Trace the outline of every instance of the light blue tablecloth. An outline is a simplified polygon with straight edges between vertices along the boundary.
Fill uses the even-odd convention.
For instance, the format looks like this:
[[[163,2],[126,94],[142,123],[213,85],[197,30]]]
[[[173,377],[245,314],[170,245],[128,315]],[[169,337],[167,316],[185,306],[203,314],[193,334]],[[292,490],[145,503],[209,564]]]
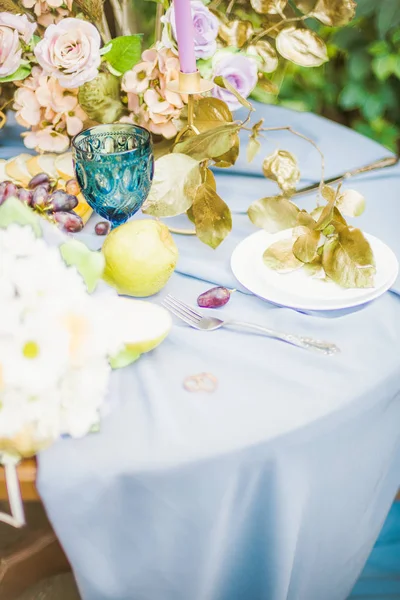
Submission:
[[[246,293],[237,292],[220,314],[331,340],[339,344],[343,353],[332,358],[318,356],[264,337],[223,330],[208,335],[176,323],[168,339],[157,349],[113,377],[109,396],[116,409],[104,421],[101,433],[78,441],[64,439],[40,456],[39,489],[50,518],[72,564],[84,600],[343,600],[349,595],[381,529],[400,481],[400,278],[390,292],[362,309],[338,313],[306,314],[270,305]],[[197,295],[215,283],[238,287],[230,269],[230,256],[236,244],[255,229],[243,213],[251,201],[276,191],[275,185],[260,176],[261,157],[276,147],[292,150],[299,158],[304,183],[319,178],[319,157],[310,144],[282,132],[268,135],[261,155],[249,167],[242,158],[236,167],[217,176],[220,195],[228,200],[234,213],[234,232],[215,252],[193,238],[175,237],[180,250],[178,269],[164,290],[152,300],[158,303],[167,292],[194,304]],[[258,107],[255,119],[265,117],[266,125],[289,125],[314,139],[325,151],[328,177],[387,155],[387,150],[343,127],[310,114],[300,114],[275,107]],[[389,244],[400,259],[400,167],[360,177],[351,184],[367,196],[367,211],[356,223]],[[219,387],[215,394],[189,394],[181,384],[187,375],[208,371],[218,377]],[[9,146],[1,152],[10,155],[18,150],[11,127],[0,134]],[[90,235],[93,225],[89,222],[84,239],[93,246],[99,240]],[[314,199],[306,198],[300,205],[309,207]]]

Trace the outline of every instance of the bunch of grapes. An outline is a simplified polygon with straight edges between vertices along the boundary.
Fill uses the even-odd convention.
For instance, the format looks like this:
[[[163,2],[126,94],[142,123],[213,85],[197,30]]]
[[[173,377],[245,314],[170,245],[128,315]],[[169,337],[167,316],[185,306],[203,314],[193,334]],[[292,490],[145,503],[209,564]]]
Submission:
[[[57,224],[64,232],[73,233],[81,231],[84,225],[80,216],[75,213],[73,209],[78,205],[78,200],[77,195],[80,190],[77,181],[72,179],[66,183],[65,190],[56,189],[57,182],[53,180],[45,173],[39,173],[29,181],[28,190],[9,181],[0,182],[0,206],[8,198],[12,196],[16,197],[25,204]]]

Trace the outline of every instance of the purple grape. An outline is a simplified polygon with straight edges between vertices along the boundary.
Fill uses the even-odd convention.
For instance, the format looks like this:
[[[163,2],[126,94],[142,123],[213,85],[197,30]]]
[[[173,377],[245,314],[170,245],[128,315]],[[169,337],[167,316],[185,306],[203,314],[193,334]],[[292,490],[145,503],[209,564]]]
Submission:
[[[18,191],[19,187],[13,183],[8,181],[7,181],[3,192],[5,201],[8,198],[13,196],[16,197],[18,196]]]
[[[79,202],[76,196],[69,194],[62,190],[57,190],[50,195],[48,199],[47,206],[48,210],[54,212],[64,211],[67,212],[73,210],[77,206]]]
[[[95,227],[95,233],[100,236],[103,236],[108,234],[110,230],[110,225],[109,223],[105,221],[100,221],[102,222],[98,222]]]
[[[29,183],[28,186],[29,189],[34,189],[39,186],[46,186],[48,191],[50,188],[50,183],[49,176],[45,173],[39,173],[32,178]]]
[[[1,182],[0,185],[0,206],[2,205],[5,200],[5,192],[7,184],[7,182]]]
[[[46,207],[48,200],[48,191],[45,186],[38,185],[33,191],[33,195],[31,204],[33,208],[38,208],[43,209]]]
[[[81,231],[84,225],[84,224],[80,216],[73,212],[57,211],[59,212],[54,212],[53,216],[57,223],[63,231],[70,233],[75,233]]]
[[[21,187],[18,191],[18,198],[27,205],[30,206],[32,203],[33,195],[33,191],[29,190],[22,188]]]
[[[231,295],[231,291],[224,287],[214,287],[200,295],[197,300],[197,305],[203,308],[217,308],[222,306],[226,304],[229,300]]]

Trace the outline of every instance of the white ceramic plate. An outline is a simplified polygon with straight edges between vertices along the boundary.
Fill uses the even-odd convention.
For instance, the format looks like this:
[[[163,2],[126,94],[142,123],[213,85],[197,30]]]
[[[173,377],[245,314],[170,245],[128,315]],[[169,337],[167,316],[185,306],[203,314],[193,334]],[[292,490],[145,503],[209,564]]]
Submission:
[[[259,231],[244,239],[235,249],[231,258],[231,267],[235,276],[242,285],[256,295],[275,304],[302,310],[336,310],[358,306],[377,298],[389,289],[393,284],[397,277],[399,265],[396,256],[389,247],[377,238],[369,234],[365,234],[371,245],[374,255],[377,269],[374,288],[356,289],[344,289],[333,282],[322,281],[308,276],[302,269],[286,274],[280,274],[265,266],[262,257],[267,247],[278,240],[285,239],[291,236],[292,230],[288,229],[275,234],[269,234],[264,231]]]

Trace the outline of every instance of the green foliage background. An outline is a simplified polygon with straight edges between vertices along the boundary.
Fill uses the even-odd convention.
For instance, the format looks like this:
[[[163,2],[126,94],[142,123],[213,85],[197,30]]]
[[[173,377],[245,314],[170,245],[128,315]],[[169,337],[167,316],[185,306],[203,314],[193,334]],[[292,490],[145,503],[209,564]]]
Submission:
[[[400,151],[400,0],[358,0],[356,17],[354,21],[345,27],[335,29],[322,26],[315,27],[327,43],[330,62],[318,68],[308,69],[289,63],[285,64],[285,71],[277,103],[295,109],[319,113],[352,127],[361,133],[373,138],[394,151]]]

